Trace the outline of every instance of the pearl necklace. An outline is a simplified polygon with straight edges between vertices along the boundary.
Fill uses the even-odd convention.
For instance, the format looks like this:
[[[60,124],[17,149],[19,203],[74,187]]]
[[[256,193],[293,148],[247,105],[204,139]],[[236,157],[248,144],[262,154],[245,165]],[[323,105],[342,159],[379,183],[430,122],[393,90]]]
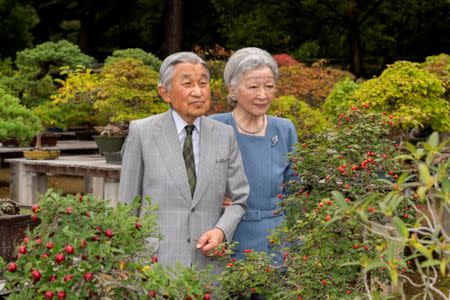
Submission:
[[[235,121],[237,127],[243,132],[247,134],[255,135],[256,134],[262,131],[266,124],[266,115],[264,115],[263,120],[263,122],[261,126],[254,131],[251,131],[247,130],[240,126],[237,120],[234,109],[232,112],[232,115]]]

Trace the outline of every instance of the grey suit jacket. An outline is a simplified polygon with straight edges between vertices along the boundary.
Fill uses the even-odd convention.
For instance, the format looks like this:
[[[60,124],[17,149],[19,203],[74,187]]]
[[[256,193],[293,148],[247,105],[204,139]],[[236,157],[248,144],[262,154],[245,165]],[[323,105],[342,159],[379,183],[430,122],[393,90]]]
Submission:
[[[168,112],[131,122],[127,139],[122,150],[122,165],[119,197],[120,201],[130,203],[136,195],[151,197],[152,203],[158,204],[158,225],[163,238],[156,247],[159,260],[164,265],[174,265],[177,260],[188,267],[196,263],[201,269],[210,263],[217,264],[213,260],[204,256],[196,247],[199,237],[208,230],[217,227],[223,230],[227,240],[231,241],[235,230],[245,212],[249,189],[236,139],[232,127],[201,116],[200,127],[200,156],[195,193],[192,198],[188,182],[182,150],[171,111]],[[222,203],[225,195],[231,196],[234,204],[222,210]]]

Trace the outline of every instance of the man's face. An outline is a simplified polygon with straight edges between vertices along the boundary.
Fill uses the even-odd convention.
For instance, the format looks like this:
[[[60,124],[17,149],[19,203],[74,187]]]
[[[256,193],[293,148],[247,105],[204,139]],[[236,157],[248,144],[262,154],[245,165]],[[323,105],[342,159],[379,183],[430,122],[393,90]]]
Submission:
[[[165,89],[162,85],[158,87],[158,91],[165,102],[171,104],[172,108],[178,113],[183,120],[190,124],[198,117],[203,115],[210,109],[211,99],[208,71],[202,64],[183,63],[179,64],[175,65],[173,76],[171,80],[169,89]]]

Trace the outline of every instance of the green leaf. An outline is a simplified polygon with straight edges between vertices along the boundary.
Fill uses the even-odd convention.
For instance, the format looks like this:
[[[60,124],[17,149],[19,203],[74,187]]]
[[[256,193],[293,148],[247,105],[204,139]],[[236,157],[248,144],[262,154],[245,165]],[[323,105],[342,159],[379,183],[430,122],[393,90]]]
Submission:
[[[439,136],[438,132],[433,132],[429,137],[427,141],[427,143],[433,147],[434,148],[436,148],[438,146],[439,142]]]
[[[375,258],[367,263],[367,264],[364,268],[365,271],[369,271],[377,268],[386,266],[386,263],[384,262],[379,258]]]
[[[402,220],[398,217],[396,215],[393,219],[393,222],[398,231],[399,231],[404,238],[408,238],[409,234],[408,230],[406,226]]]
[[[419,164],[419,166],[418,167],[421,180],[425,183],[428,188],[430,188],[434,183],[434,181],[430,174],[428,167],[424,164]]]
[[[439,260],[433,259],[431,260],[427,260],[421,263],[420,266],[422,268],[433,266],[440,265],[441,263],[441,261]]]
[[[432,252],[419,242],[415,239],[412,239],[410,242],[413,247],[427,258],[427,259],[432,260]]]
[[[349,205],[345,202],[345,198],[343,194],[341,192],[337,191],[333,191],[332,193],[333,197],[338,205],[341,209],[345,209],[348,208]]]

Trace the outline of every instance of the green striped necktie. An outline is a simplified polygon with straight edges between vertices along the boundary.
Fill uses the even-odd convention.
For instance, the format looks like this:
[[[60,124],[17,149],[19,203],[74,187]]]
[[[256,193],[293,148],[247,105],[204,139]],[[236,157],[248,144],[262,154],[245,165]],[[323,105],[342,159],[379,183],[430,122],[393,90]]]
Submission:
[[[194,193],[196,184],[196,179],[195,162],[193,149],[192,134],[193,131],[195,127],[194,125],[187,125],[186,127],[185,125],[186,135],[183,147],[183,157],[184,157],[187,174],[188,179],[190,188],[191,190],[191,194],[193,197]]]

